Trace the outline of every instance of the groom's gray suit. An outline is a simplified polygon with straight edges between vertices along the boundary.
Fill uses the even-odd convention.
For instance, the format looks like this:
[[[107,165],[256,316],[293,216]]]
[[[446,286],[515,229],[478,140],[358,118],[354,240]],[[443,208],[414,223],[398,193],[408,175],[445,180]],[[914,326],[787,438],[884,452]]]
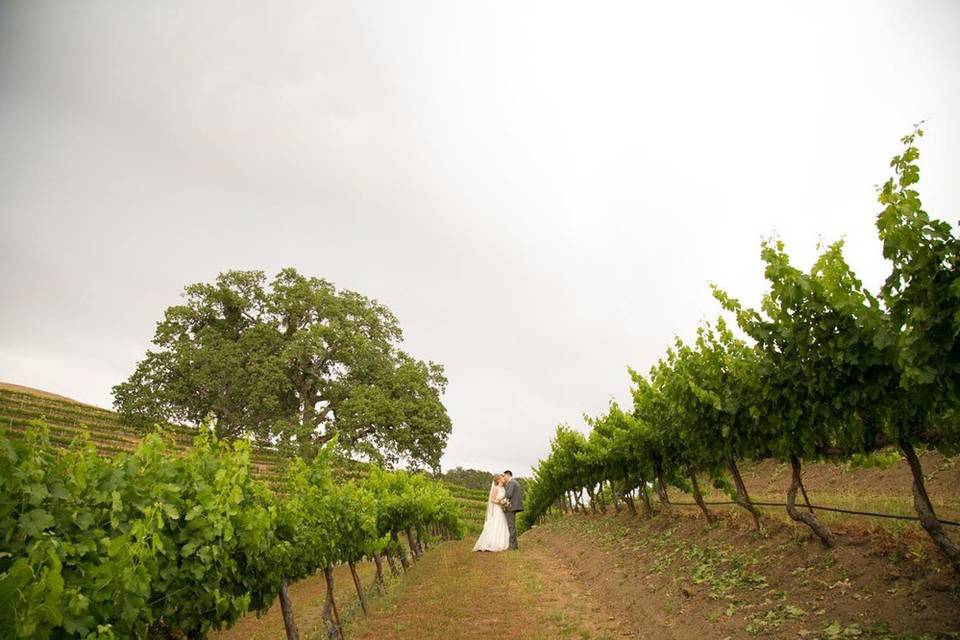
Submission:
[[[515,550],[518,549],[516,526],[516,514],[523,510],[523,492],[522,488],[516,480],[512,478],[505,484],[505,498],[511,502],[505,512],[509,533],[509,549]]]

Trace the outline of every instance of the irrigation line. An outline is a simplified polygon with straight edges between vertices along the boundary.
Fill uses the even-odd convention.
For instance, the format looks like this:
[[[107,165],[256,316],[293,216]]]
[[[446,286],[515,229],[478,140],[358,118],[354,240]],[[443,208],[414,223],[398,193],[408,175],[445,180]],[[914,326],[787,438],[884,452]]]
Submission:
[[[808,507],[812,509],[854,515],[913,521],[920,521],[920,517],[884,513],[850,510],[832,507],[815,505],[812,504]],[[752,505],[774,507],[787,507],[786,503],[751,501]],[[704,504],[716,506],[723,505],[740,505],[735,501],[705,501]],[[938,519],[941,524],[960,527],[960,522],[942,519]],[[671,501],[671,505],[686,506],[699,506],[696,502],[679,502]],[[808,505],[797,505],[798,507],[807,508]]]

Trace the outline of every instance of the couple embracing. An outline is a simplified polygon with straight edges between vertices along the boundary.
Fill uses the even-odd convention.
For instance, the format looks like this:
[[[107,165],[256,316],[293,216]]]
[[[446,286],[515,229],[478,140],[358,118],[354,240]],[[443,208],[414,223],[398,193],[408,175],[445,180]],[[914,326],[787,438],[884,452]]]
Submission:
[[[473,548],[474,551],[490,551],[518,550],[516,528],[516,514],[523,510],[522,489],[518,482],[514,479],[511,471],[507,470],[500,474],[494,476],[489,496],[485,522],[481,533]]]

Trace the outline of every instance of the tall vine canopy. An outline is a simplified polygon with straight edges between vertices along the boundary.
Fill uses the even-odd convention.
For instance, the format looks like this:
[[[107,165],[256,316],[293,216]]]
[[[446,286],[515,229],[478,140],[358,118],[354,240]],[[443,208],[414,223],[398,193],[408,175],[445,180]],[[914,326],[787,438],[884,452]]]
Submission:
[[[389,465],[403,460],[413,466],[437,468],[452,425],[441,399],[447,382],[441,364],[418,360],[401,350],[402,332],[394,313],[375,300],[287,268],[270,281],[262,271],[230,271],[220,274],[214,282],[186,286],[183,303],[168,308],[156,328],[153,345],[128,379],[113,388],[116,409],[126,418],[139,424],[169,421],[196,425],[209,421],[220,437],[250,436],[312,457],[318,449],[336,435],[343,450]]]

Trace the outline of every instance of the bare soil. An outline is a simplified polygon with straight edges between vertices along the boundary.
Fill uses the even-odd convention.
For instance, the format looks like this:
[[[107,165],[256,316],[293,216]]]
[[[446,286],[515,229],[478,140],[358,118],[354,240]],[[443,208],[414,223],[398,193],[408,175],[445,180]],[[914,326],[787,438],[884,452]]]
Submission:
[[[302,638],[306,639],[323,637],[324,626],[322,616],[326,595],[326,582],[321,572],[290,585],[287,589],[293,605],[295,619]],[[285,640],[286,636],[279,604],[276,600],[272,607],[260,617],[253,614],[246,615],[235,625],[227,630],[211,634],[210,637],[216,640]],[[347,565],[335,568],[334,586],[335,598],[342,620],[360,615],[359,600]],[[364,563],[357,567],[360,578],[368,598],[375,597],[373,588],[374,570],[372,563]]]
[[[885,464],[870,468],[859,468],[843,463],[824,462],[803,464],[803,481],[812,503],[828,506],[853,507],[915,515],[912,502],[912,478],[908,466],[896,451],[890,450],[884,453],[890,461]],[[960,457],[946,457],[934,451],[918,451],[924,472],[926,489],[941,518],[960,519]],[[771,459],[757,462],[741,463],[740,468],[747,488],[754,500],[784,501],[791,479],[791,471],[788,464]],[[721,492],[701,481],[705,495],[712,499],[730,499]],[[689,496],[671,492],[680,500],[690,500]]]
[[[474,553],[471,539],[441,545],[427,554],[414,568],[391,595],[377,602],[368,619],[357,619],[347,628],[347,637],[353,640],[409,639],[426,640],[470,640],[482,638],[513,638],[527,640],[584,639],[609,639],[625,636],[625,630],[620,620],[590,593],[590,586],[576,579],[569,566],[557,558],[552,548],[540,542],[522,543],[520,552]]]
[[[837,545],[825,551],[804,528],[769,518],[765,535],[756,534],[748,517],[731,511],[711,526],[700,515],[658,516],[645,520],[623,516],[563,516],[530,531],[521,538],[526,547],[541,546],[566,564],[579,584],[615,613],[632,638],[723,638],[734,640],[761,636],[781,638],[960,638],[960,579],[945,564],[921,532],[893,533],[883,528],[833,527]]]

